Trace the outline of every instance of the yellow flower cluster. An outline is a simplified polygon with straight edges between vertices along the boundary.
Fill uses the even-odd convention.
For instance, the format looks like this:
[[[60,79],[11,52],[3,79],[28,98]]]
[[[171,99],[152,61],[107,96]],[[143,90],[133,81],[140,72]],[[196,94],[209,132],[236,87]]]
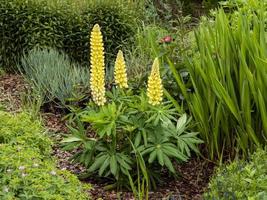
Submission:
[[[152,68],[151,73],[148,79],[148,83],[147,94],[149,99],[149,103],[152,105],[157,105],[161,103],[162,101],[163,92],[162,81],[160,76],[159,65],[159,61],[157,57],[154,61]]]
[[[104,52],[103,37],[100,28],[98,24],[95,24],[91,33],[90,43],[91,49],[91,58],[90,63],[91,61],[91,67],[90,86],[93,100],[96,104],[100,106],[105,104],[104,103],[106,102],[105,93],[105,69],[104,56]]]
[[[118,52],[115,64],[115,72],[114,70],[115,83],[121,88],[128,88],[127,79],[126,69],[125,62],[124,58],[123,53],[120,49],[119,52]]]
[[[105,92],[105,71],[104,54],[104,50],[103,37],[100,28],[97,23],[93,28],[91,35],[90,41],[91,51],[91,69],[90,71],[91,75],[90,80],[90,85],[92,96],[93,101],[99,106],[104,105],[106,101]],[[162,81],[160,76],[159,65],[159,61],[157,57],[153,62],[151,73],[148,79],[147,95],[149,99],[149,103],[152,105],[157,105],[162,102],[163,90]],[[115,82],[120,88],[128,88],[127,80],[126,67],[123,52],[119,49],[115,63],[115,68],[114,72]]]

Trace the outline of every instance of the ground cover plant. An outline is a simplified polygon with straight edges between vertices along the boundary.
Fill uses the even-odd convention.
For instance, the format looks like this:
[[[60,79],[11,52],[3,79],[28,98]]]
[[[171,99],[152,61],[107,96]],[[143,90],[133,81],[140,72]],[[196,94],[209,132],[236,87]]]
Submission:
[[[249,161],[242,161],[244,160],[235,161],[229,165],[220,167],[217,172],[212,179],[209,185],[208,191],[204,194],[204,199],[220,199],[224,200],[237,199],[267,199],[267,172],[266,168],[267,160],[267,153],[266,149],[259,149],[250,157]]]
[[[89,199],[89,196],[85,193],[86,189],[89,189],[89,186],[83,186],[75,176],[66,171],[57,169],[55,166],[55,161],[50,157],[52,141],[48,137],[41,126],[40,122],[32,120],[28,114],[24,113],[14,115],[6,112],[0,111],[0,163],[0,199],[51,199]]]

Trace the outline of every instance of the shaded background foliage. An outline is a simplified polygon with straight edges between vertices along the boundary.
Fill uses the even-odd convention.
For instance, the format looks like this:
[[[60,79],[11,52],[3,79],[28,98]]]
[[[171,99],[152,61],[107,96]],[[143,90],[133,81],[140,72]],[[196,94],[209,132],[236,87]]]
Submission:
[[[72,60],[76,61],[82,64],[87,64],[89,61],[89,54],[88,50],[89,40],[89,33],[92,27],[95,23],[99,23],[103,28],[107,61],[117,53],[118,48],[123,48],[131,44],[131,38],[133,37],[140,13],[133,12],[134,8],[130,5],[117,1],[85,1],[81,3],[74,4],[63,0],[54,2],[39,0],[37,1],[29,0],[30,1],[18,0],[11,1],[7,0],[0,0],[0,27],[1,31],[0,38],[1,42],[0,53],[0,65],[4,66],[9,72],[13,68],[20,58],[22,54],[27,52],[36,46],[41,47],[52,47],[66,52]]]

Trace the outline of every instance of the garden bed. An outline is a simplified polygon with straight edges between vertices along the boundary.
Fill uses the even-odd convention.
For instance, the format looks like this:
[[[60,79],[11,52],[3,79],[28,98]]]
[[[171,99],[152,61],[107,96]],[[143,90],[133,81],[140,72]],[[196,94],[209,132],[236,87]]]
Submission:
[[[210,178],[213,173],[214,164],[200,158],[193,157],[187,162],[183,164],[175,164],[175,168],[178,174],[182,175],[175,180],[173,177],[166,177],[158,187],[157,191],[149,193],[149,199],[196,199],[200,199],[206,188]],[[70,162],[69,159],[72,155],[72,154],[61,149],[58,142],[62,139],[62,134],[66,134],[67,130],[65,123],[62,119],[61,113],[41,113],[43,119],[47,129],[49,129],[52,133],[53,138],[56,144],[53,149],[53,154],[57,159],[58,163],[57,166],[61,169],[66,169],[77,175],[81,174],[85,169],[81,166]],[[7,110],[12,111],[17,111],[21,106],[20,98],[22,94],[28,86],[20,75],[15,75],[5,74],[0,77],[0,87],[1,93],[0,102],[6,106]],[[133,199],[133,194],[130,192],[126,192],[118,193],[114,190],[107,191],[103,188],[109,183],[105,180],[97,180],[91,177],[82,181],[92,184],[93,188],[90,192],[93,199],[103,198],[104,199],[117,199],[120,197],[123,199]]]
[[[265,94],[267,86],[267,42],[266,33],[267,0],[240,1],[234,2],[230,0],[218,5],[219,0],[199,0],[196,4],[179,0],[174,4],[168,0],[159,0],[126,1],[120,0],[92,1],[82,4],[72,0],[54,4],[53,1],[13,0],[0,2],[0,22],[4,30],[0,54],[0,199],[82,199],[124,199],[129,200],[170,199],[267,199],[266,171],[267,151],[267,98]],[[194,16],[202,15],[198,11],[213,5],[218,7],[195,21]],[[194,15],[186,16],[187,12]]]

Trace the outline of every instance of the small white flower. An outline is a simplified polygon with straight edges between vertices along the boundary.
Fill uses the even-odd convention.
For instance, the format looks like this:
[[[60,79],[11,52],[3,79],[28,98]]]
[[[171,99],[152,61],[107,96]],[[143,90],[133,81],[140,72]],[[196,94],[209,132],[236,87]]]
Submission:
[[[25,170],[25,167],[23,166],[19,166],[19,170]]]
[[[7,173],[11,173],[12,171],[12,169],[7,169]]]
[[[38,163],[34,163],[33,166],[34,167],[39,167],[39,164]]]
[[[55,171],[51,171],[50,174],[54,176],[56,175],[56,172]]]
[[[4,192],[8,193],[9,192],[9,188],[5,186],[3,190]]]
[[[25,173],[20,174],[23,176],[21,177],[26,177],[28,175]]]

